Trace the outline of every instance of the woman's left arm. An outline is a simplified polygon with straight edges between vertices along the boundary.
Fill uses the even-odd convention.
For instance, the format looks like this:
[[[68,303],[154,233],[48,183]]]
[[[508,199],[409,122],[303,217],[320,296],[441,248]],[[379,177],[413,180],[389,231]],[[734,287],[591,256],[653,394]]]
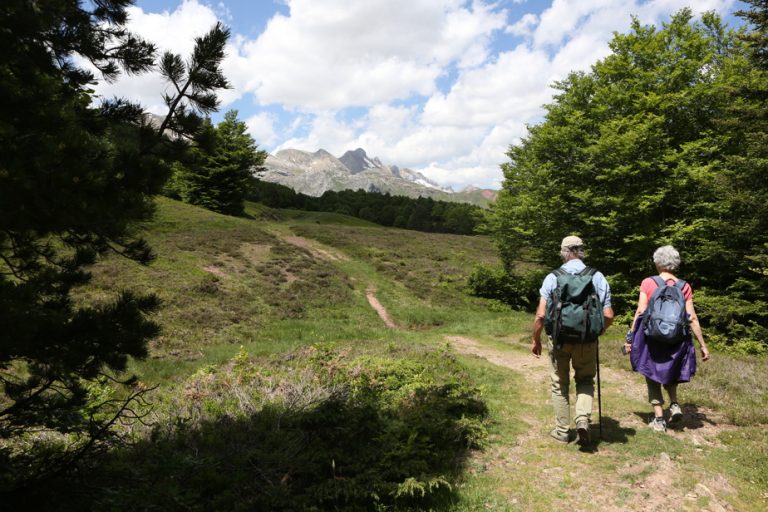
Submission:
[[[692,331],[699,343],[703,361],[707,361],[710,357],[708,349],[703,337],[703,334],[698,319],[693,303],[692,297],[691,299],[686,300],[686,311],[689,317],[690,326]]]

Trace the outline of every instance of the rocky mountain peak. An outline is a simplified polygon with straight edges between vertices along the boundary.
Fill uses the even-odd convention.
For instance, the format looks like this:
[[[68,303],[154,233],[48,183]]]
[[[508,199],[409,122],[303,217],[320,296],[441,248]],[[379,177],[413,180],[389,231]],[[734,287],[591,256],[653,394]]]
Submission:
[[[364,149],[359,148],[346,152],[338,159],[354,174],[364,171],[368,169],[379,168],[383,168],[384,166],[378,158],[379,157],[369,158]]]
[[[328,190],[362,190],[414,197],[430,197],[448,200],[486,203],[490,198],[484,192],[480,198],[478,191],[469,192],[465,197],[456,193],[449,187],[444,187],[431,180],[419,172],[406,168],[383,164],[379,158],[368,156],[364,149],[359,148],[346,152],[338,159],[325,150],[320,149],[314,153],[295,149],[284,149],[266,158],[263,170],[257,174],[260,179],[283,184],[308,195],[317,196]]]

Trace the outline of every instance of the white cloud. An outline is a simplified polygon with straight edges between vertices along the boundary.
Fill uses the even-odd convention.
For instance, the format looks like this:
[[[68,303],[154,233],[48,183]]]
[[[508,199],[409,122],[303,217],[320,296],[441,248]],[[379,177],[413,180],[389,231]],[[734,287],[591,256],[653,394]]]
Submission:
[[[244,51],[254,76],[246,86],[264,104],[277,103],[303,110],[337,109],[353,105],[368,106],[416,95],[429,95],[435,90],[437,79],[449,63],[456,62],[462,67],[479,66],[487,57],[491,34],[505,25],[506,12],[493,12],[482,2],[476,1],[472,10],[464,8],[462,0],[368,0],[364,2],[350,2],[346,0],[287,0],[291,16],[277,15],[270,20],[265,31],[256,40],[245,45]]]
[[[274,127],[276,120],[274,115],[262,112],[248,118],[244,121],[250,134],[262,150],[272,146],[278,142],[278,136]]]
[[[434,163],[425,168],[415,169],[417,170],[432,180],[445,186],[451,186],[456,192],[470,185],[478,186],[484,188],[488,188],[499,189],[501,185],[501,174],[495,169],[480,166],[472,167],[446,169]]]
[[[627,32],[633,13],[644,23],[659,23],[689,4],[691,0],[553,0],[550,7],[509,20],[509,2],[453,0],[284,0],[289,14],[275,14],[255,40],[233,33],[222,68],[235,89],[219,93],[223,106],[252,93],[255,105],[279,104],[287,114],[241,112],[251,134],[262,149],[294,148],[312,151],[322,148],[336,155],[359,146],[386,163],[410,167],[441,183],[460,188],[468,184],[498,186],[501,179],[499,164],[507,160],[506,149],[526,134],[526,124],[538,122],[543,114],[542,105],[552,101],[552,83],[574,70],[585,70],[609,53],[608,44],[614,31]],[[161,47],[188,56],[195,37],[206,33],[218,18],[232,17],[223,2],[211,2],[215,9],[197,0],[185,0],[173,12],[147,13],[132,6],[129,28]],[[152,111],[162,112],[162,83],[156,74],[125,78],[113,85],[100,84],[96,90],[105,96],[122,95],[140,101]],[[725,13],[734,0],[698,0],[693,7],[696,14],[709,9]],[[504,51],[495,50],[495,38],[521,38],[523,43]],[[365,107],[362,115],[351,117],[349,106]],[[524,0],[512,0],[525,8]]]
[[[528,13],[523,16],[514,24],[507,27],[505,32],[515,35],[529,37],[533,35],[533,28],[539,23],[539,19],[537,15],[532,13]]]
[[[301,136],[295,136],[286,140],[275,148],[275,151],[290,148],[313,152],[319,149],[324,149],[334,155],[339,156],[350,148],[350,143],[356,139],[356,131],[354,127],[338,118],[335,111],[320,111],[313,116],[305,118],[303,125],[308,127],[308,134]]]
[[[431,125],[441,124],[483,126],[490,128],[509,119],[526,121],[540,113],[540,106],[551,97],[547,89],[551,79],[551,65],[548,55],[542,51],[532,50],[524,45],[520,45],[513,50],[500,54],[497,60],[483,67],[467,71],[461,74],[448,94],[435,94],[427,102],[424,109],[424,121]]]

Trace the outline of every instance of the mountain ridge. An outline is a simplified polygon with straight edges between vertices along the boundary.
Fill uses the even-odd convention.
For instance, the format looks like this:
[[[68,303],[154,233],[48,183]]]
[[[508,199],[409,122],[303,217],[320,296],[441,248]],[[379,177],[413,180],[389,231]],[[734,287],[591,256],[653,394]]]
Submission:
[[[297,192],[312,196],[319,196],[327,191],[356,190],[360,189],[370,192],[387,193],[412,197],[430,197],[437,200],[468,203],[486,206],[495,200],[497,191],[475,187],[467,187],[458,193],[449,187],[443,187],[417,171],[395,165],[386,165],[377,157],[370,157],[363,148],[347,151],[338,158],[322,148],[314,152],[287,148],[268,156],[261,169],[254,174],[260,179],[288,186]]]

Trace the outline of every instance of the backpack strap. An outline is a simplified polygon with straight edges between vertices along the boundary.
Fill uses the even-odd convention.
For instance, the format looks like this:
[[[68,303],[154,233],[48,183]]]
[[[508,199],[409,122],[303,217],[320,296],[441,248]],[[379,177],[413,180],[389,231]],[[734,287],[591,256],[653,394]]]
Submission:
[[[659,288],[663,287],[667,285],[666,281],[660,276],[656,275],[658,276],[652,276],[652,278]]]
[[[567,273],[567,272],[561,268],[558,268],[552,271],[552,272],[555,277],[568,274]]]
[[[581,341],[583,344],[586,340],[587,329],[592,305],[592,301],[588,300],[585,306],[584,311],[584,316],[582,324],[581,333]],[[595,275],[597,269],[587,266],[576,275],[583,276],[587,276],[591,277]],[[592,295],[596,297],[596,291],[593,287]]]
[[[687,283],[687,282],[681,279],[679,279],[675,282],[674,286],[678,288],[681,292],[682,293],[684,288]]]

